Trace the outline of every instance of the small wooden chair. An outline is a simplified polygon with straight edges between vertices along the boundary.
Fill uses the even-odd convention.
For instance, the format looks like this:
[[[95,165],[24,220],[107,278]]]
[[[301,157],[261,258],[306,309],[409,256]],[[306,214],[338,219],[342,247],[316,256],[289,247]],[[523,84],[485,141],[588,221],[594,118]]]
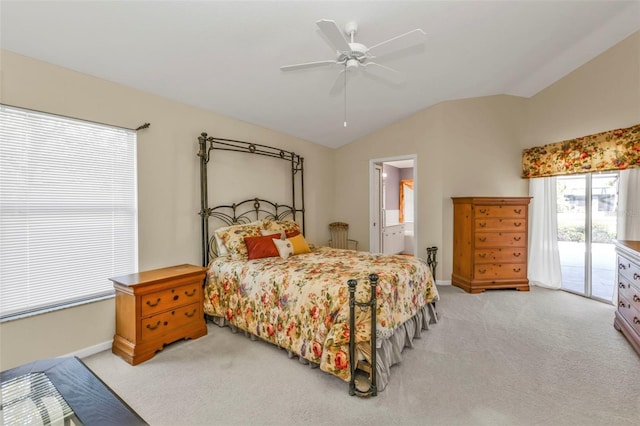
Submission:
[[[358,245],[358,241],[348,238],[348,230],[349,224],[342,222],[334,222],[329,224],[331,238],[329,241],[329,246],[333,248],[357,250]]]

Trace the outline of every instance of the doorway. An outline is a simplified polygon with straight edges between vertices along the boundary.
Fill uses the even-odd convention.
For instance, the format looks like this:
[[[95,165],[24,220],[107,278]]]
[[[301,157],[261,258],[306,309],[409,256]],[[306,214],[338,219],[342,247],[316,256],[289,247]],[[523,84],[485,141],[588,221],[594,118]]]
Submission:
[[[394,254],[417,254],[417,241],[415,237],[418,223],[413,219],[418,217],[417,210],[417,178],[416,155],[406,155],[408,156],[370,160],[370,251],[375,253]]]
[[[613,241],[617,234],[617,201],[619,172],[609,172],[563,176],[556,177],[557,198],[558,242],[562,275],[562,289],[577,294],[608,303],[613,303],[616,257]]]

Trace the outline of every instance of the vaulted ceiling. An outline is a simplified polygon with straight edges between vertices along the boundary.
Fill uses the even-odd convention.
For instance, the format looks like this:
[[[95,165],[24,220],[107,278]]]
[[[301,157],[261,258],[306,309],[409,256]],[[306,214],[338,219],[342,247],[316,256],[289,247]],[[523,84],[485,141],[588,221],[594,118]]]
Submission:
[[[640,29],[640,1],[361,1],[355,2],[323,1],[25,1],[1,0],[0,5],[0,44],[1,48],[295,136],[331,147],[338,147],[432,105],[447,100],[502,94],[530,97]],[[336,59],[336,52],[315,23],[320,19],[333,19],[341,29],[350,21],[358,22],[354,41],[370,46],[420,27],[427,34],[422,42],[376,58],[374,62],[395,69],[403,76],[399,82],[361,67],[349,72],[345,90],[341,64],[284,72],[278,67],[304,62]],[[344,127],[345,112],[348,125]]]

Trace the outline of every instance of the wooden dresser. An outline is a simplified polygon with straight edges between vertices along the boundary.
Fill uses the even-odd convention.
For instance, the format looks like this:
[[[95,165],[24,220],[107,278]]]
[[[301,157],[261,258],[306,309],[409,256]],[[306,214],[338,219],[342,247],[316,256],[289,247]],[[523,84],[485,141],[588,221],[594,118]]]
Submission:
[[[205,267],[184,264],[176,266],[110,278],[114,283],[116,294],[116,331],[112,346],[112,352],[131,364],[135,365],[151,358],[167,344],[181,339],[190,338],[194,339],[208,334],[203,311],[203,284],[206,273]]]
[[[454,215],[454,232],[452,284],[471,293],[483,292],[488,289],[499,289],[512,288],[522,291],[529,291],[527,272],[528,208],[531,197],[453,197]]]
[[[617,263],[618,307],[615,313],[614,326],[617,330],[621,331],[629,341],[638,354],[640,354],[640,241],[619,240],[615,242],[617,257]]]

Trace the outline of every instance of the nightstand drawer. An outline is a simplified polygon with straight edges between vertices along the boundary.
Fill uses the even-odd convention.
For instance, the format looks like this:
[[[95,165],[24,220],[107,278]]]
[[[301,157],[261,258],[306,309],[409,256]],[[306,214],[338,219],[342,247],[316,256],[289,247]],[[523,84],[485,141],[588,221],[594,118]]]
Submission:
[[[158,314],[142,320],[142,341],[155,338],[169,331],[173,331],[181,327],[194,323],[194,321],[202,321],[203,316],[201,303],[195,303],[193,304]]]
[[[527,240],[525,232],[477,232],[475,236],[475,248],[501,247],[526,247]]]
[[[503,248],[477,249],[475,252],[475,259],[476,263],[489,263],[512,262],[520,263],[527,260],[527,252],[525,247],[514,247],[512,248]]]
[[[526,278],[527,272],[526,263],[505,263],[503,264],[483,264],[475,265],[474,270],[474,278],[480,280],[508,279],[521,278]]]
[[[195,301],[201,300],[200,291],[203,282],[198,281],[193,283],[178,287],[141,296],[141,316],[144,317],[169,309],[191,303]]]

